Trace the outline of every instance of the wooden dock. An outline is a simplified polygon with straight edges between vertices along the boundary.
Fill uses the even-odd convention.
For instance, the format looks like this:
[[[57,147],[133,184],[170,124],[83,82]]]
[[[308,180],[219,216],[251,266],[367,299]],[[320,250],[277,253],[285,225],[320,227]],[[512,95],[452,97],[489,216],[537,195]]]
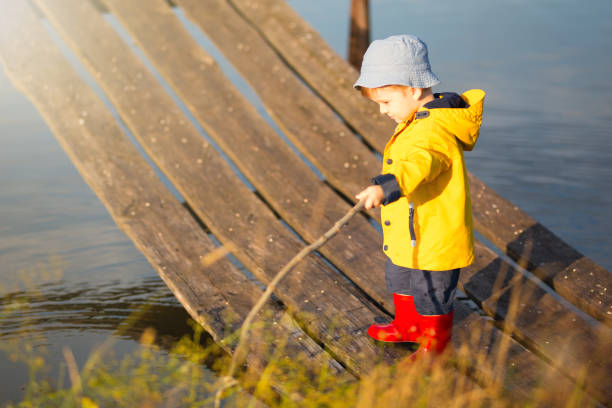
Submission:
[[[394,125],[378,113],[376,106],[351,89],[358,72],[339,56],[282,0],[177,0],[174,5],[162,0],[36,0],[32,2],[0,0],[0,58],[9,77],[37,108],[81,174],[107,208],[120,228],[133,240],[191,316],[231,353],[236,345],[222,340],[239,326],[263,290],[224,256],[230,251],[264,286],[306,244],[315,240],[352,207],[353,198],[380,170],[380,154]],[[559,391],[553,404],[563,402],[578,382],[597,404],[612,405],[612,320],[611,275],[470,174],[475,224],[480,234],[508,256],[504,257],[479,241],[475,263],[461,273],[460,288],[480,309],[472,310],[465,299],[457,300],[453,342],[458,358],[473,367],[473,379],[479,383],[505,372],[502,382],[517,400],[530,400],[533,387],[545,381]],[[357,378],[370,372],[375,364],[397,362],[409,352],[401,349],[381,349],[364,333],[373,321],[393,315],[392,297],[386,290],[380,234],[371,221],[378,222],[378,212],[358,215],[316,254],[309,256],[281,283],[266,313],[274,323],[273,338],[288,339],[286,356],[307,355],[314,365],[327,364],[340,376]],[[197,42],[177,16],[176,7],[196,24],[250,85],[281,132],[276,131],[226,77],[215,60]],[[138,148],[94,90],[79,76],[49,35],[49,26],[59,33],[96,81],[137,143]],[[103,12],[115,16],[207,135],[206,139],[160,82],[109,23]],[[493,355],[507,347],[507,358],[496,367],[475,360],[484,348]],[[265,367],[265,360],[254,341],[248,364],[253,367]],[[187,203],[189,210],[173,196],[156,174],[159,169]]]

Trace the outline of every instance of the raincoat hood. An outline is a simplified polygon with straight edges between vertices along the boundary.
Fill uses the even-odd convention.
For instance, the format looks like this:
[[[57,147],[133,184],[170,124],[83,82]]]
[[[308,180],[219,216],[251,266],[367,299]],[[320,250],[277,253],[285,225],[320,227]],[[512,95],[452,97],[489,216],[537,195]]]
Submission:
[[[462,145],[464,151],[471,151],[477,141],[482,121],[483,107],[485,92],[479,89],[472,89],[464,93],[460,96],[454,93],[436,94],[437,99],[423,106],[417,113],[417,119],[420,112],[428,112],[435,121],[450,133],[455,135]]]

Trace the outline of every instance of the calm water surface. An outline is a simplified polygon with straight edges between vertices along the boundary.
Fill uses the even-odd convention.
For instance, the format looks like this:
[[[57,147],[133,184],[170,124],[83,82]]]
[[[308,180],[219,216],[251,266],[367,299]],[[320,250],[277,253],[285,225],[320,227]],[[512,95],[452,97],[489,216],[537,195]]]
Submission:
[[[483,0],[426,2],[422,1],[377,0],[372,2],[373,39],[406,32],[419,35],[429,44],[432,66],[443,83],[435,89],[459,91],[477,87],[487,90],[484,123],[476,150],[466,155],[470,169],[487,184],[607,269],[612,270],[612,187],[612,87],[608,78],[612,70],[612,5],[600,0],[580,4],[568,1],[509,1],[502,4]],[[161,333],[176,339],[189,332],[184,311],[133,244],[117,228],[97,198],[84,183],[32,104],[11,85],[4,72],[0,72],[0,294],[3,311],[27,298],[30,308],[0,320],[0,345],[17,336],[47,347],[50,360],[57,366],[62,359],[60,350],[65,344],[73,350],[80,365],[92,349],[109,338],[115,338],[118,354],[136,350],[141,329],[152,325]],[[341,55],[346,55],[349,1],[289,0]],[[0,350],[0,375],[5,381],[0,382],[0,403],[20,399],[28,376],[24,366],[11,361],[6,353]],[[119,323],[144,304],[152,309],[129,333],[118,334]],[[253,98],[245,84],[238,83],[239,88]]]

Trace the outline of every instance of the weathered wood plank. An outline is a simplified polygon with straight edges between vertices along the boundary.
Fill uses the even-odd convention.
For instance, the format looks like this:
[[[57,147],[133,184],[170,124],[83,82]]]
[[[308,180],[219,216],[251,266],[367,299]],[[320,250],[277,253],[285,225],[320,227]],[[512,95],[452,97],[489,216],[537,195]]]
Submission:
[[[609,386],[609,380],[612,376],[612,361],[607,357],[612,349],[612,333],[608,327],[600,324],[593,326],[579,316],[562,305],[552,296],[478,242],[477,258],[474,265],[461,271],[459,287],[481,305],[486,312],[500,320],[506,329],[532,349],[543,355],[569,377],[578,380],[586,372],[590,373],[584,380],[587,388],[605,402],[612,402],[612,390]]]
[[[218,341],[234,331],[263,292],[251,282],[223,256],[207,266],[202,264],[202,258],[218,250],[193,218],[168,191],[130,141],[122,132],[109,111],[91,89],[79,77],[64,59],[26,2],[2,1],[3,12],[0,16],[0,59],[13,83],[33,102],[82,176],[102,201],[117,224],[134,242],[192,317],[199,323]],[[281,323],[270,327],[271,338],[288,339],[286,356],[302,355],[325,365],[330,357],[294,324],[288,320],[284,311],[271,304],[265,316]],[[267,362],[262,354],[250,354],[249,365],[262,370]],[[267,346],[255,338],[251,350]],[[221,343],[228,352],[233,351],[234,344]],[[345,376],[340,366],[332,365],[331,369]]]
[[[265,283],[296,253],[301,249],[302,245],[276,218],[274,214],[238,179],[219,155],[211,150],[209,145],[174,104],[167,93],[113,30],[88,2],[61,0],[39,0],[39,4],[47,16],[92,71],[126,123],[144,149],[179,190],[194,210],[221,242],[227,244],[238,258],[258,277]],[[276,294],[297,316],[309,333],[328,346],[337,359],[353,372],[359,374],[368,372],[377,361],[393,361],[407,352],[399,350],[384,350],[380,352],[374,343],[363,334],[363,329],[379,314],[371,304],[349,286],[319,258],[313,255],[304,260],[280,285]],[[226,92],[229,102],[217,99],[217,105],[207,113],[218,120],[227,116],[227,107],[236,102],[237,96]],[[204,59],[198,72],[189,75],[214,75],[217,69],[212,60]],[[165,3],[147,2],[147,9],[156,9],[162,13],[173,14]],[[173,39],[167,41],[150,26],[151,32],[159,36],[160,46],[170,48],[173,44]],[[206,98],[222,96],[213,89],[203,89]],[[136,17],[143,15],[141,8],[136,10]],[[263,140],[259,147],[266,148]],[[245,112],[255,109],[245,107]]]
[[[612,327],[612,302],[609,289],[612,287],[611,273],[595,263],[589,257],[583,256],[577,259],[562,270],[558,272],[551,278],[550,283],[557,293],[559,293],[571,302],[595,318]]]
[[[515,206],[495,193],[470,173],[475,224],[480,233],[497,245],[511,257],[543,279],[571,302],[608,325],[612,325],[612,298],[606,289],[610,287],[611,280],[610,273],[571,248],[559,238],[551,233]],[[374,106],[369,104],[357,93],[352,90],[352,84],[357,77],[357,72],[328,46],[323,39],[282,0],[229,0],[277,51],[295,72],[339,113],[350,126],[355,129],[381,153],[390,133],[388,124],[380,120]],[[579,264],[571,267],[572,262],[580,260]],[[517,240],[517,230],[522,237]]]

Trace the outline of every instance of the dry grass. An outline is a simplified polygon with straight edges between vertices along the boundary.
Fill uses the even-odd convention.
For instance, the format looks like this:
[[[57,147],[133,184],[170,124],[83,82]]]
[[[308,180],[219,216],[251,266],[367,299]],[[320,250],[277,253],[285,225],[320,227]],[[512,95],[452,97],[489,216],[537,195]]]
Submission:
[[[281,341],[274,347],[261,351],[268,354],[266,367],[252,367],[247,364],[237,375],[240,385],[224,393],[224,406],[241,407],[267,405],[273,407],[355,407],[359,408],[380,407],[477,407],[550,406],[543,402],[553,400],[548,396],[559,391],[543,385],[532,390],[533,397],[518,402],[502,385],[503,377],[487,382],[473,380],[473,367],[459,363],[455,356],[461,354],[461,350],[440,359],[412,363],[403,361],[391,366],[379,365],[366,377],[351,380],[345,375],[335,375],[327,364],[321,364],[315,369],[306,363],[307,356],[297,356],[290,360],[284,358],[284,345]],[[231,359],[216,346],[203,344],[200,340],[201,330],[194,322],[194,335],[180,340],[168,350],[159,347],[153,329],[145,330],[141,336],[139,349],[119,359],[113,357],[111,346],[103,346],[89,356],[88,360],[79,370],[70,350],[64,349],[65,363],[52,384],[44,374],[46,363],[44,353],[22,341],[2,342],[2,351],[27,364],[30,369],[30,380],[23,400],[7,406],[16,407],[213,407],[215,392],[220,385],[218,376],[212,375],[207,365],[220,374],[227,371]],[[561,407],[587,407],[581,390],[577,385]],[[483,354],[477,358],[480,364],[496,364],[503,368],[505,356]],[[258,324],[252,329],[255,336],[265,336],[265,324]]]
[[[509,380],[525,373],[513,370],[511,363],[511,340],[509,336],[500,336],[486,347],[477,347],[489,335],[485,326],[471,330],[469,338],[461,339],[461,346],[441,358],[413,363],[405,360],[392,365],[377,365],[367,376],[357,379],[346,373],[335,371],[328,360],[313,364],[310,356],[296,354],[287,359],[286,341],[266,337],[268,321],[264,315],[254,322],[250,336],[258,340],[250,350],[265,355],[266,366],[246,363],[235,373],[239,384],[223,393],[223,407],[269,406],[274,407],[358,407],[545,407],[554,406],[572,408],[595,406],[580,386],[566,380],[561,390],[553,380],[559,377],[557,370],[547,365],[539,365],[536,381],[520,394],[508,386]],[[192,321],[193,333],[170,345],[159,340],[153,329],[144,330],[140,336],[140,346],[133,352],[117,359],[113,354],[113,338],[93,351],[85,363],[79,368],[70,349],[63,348],[63,364],[57,373],[50,373],[50,363],[44,350],[24,340],[32,335],[0,340],[0,352],[29,367],[29,381],[22,401],[11,403],[7,407],[213,407],[216,392],[221,385],[220,376],[228,372],[232,358],[216,345],[201,341],[202,328]],[[0,319],[10,317],[28,307],[28,302],[23,301],[18,304],[0,304]],[[139,308],[118,329],[118,334],[134,325],[144,311]],[[509,319],[516,315],[516,307],[522,300],[518,293],[509,312]],[[24,331],[28,330],[28,323],[24,321]],[[474,356],[474,348],[482,350]]]

